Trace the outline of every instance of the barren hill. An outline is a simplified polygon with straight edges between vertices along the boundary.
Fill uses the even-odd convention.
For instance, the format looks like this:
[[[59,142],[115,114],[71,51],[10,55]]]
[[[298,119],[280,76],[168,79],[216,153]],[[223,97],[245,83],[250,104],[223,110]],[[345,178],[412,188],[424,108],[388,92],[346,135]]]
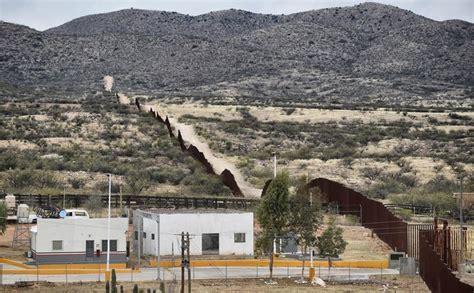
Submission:
[[[44,32],[40,32],[18,25],[0,22],[0,95],[8,96],[3,88],[16,87],[31,87],[88,89],[99,84],[102,77],[107,74],[114,76],[117,85],[128,91],[145,92],[163,96],[221,96],[230,95],[248,100],[322,102],[328,101],[373,102],[387,101],[396,103],[411,102],[417,99],[442,99],[460,100],[472,98],[472,86],[474,82],[474,24],[457,20],[438,22],[392,6],[373,3],[366,3],[351,7],[316,10],[288,15],[264,15],[234,9],[193,16],[170,12],[129,9],[109,13],[85,16]]]

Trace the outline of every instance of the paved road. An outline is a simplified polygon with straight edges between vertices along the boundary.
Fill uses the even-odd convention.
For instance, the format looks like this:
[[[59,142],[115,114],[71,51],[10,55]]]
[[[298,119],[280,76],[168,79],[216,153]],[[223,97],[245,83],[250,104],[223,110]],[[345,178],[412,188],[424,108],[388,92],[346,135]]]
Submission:
[[[214,267],[198,267],[191,270],[192,279],[207,279],[260,278],[269,277],[269,272],[268,268],[263,268],[249,267]],[[88,274],[85,275],[2,275],[3,284],[11,284],[17,281],[35,281],[66,282],[83,282],[104,281],[104,274]],[[398,270],[388,269],[366,269],[332,268],[330,275],[331,279],[348,280],[361,280],[368,279],[370,275],[393,274],[399,274]],[[130,273],[118,273],[116,278],[120,281],[145,281],[156,280],[157,276],[157,272],[156,268],[143,268],[140,273],[136,272]],[[274,268],[274,277],[296,277],[301,275],[301,268]],[[167,280],[171,280],[175,279],[179,281],[181,277],[181,268],[161,269],[161,277]],[[328,279],[329,273],[327,268],[316,268],[316,274],[320,276],[324,279]],[[309,272],[305,269],[305,276]]]

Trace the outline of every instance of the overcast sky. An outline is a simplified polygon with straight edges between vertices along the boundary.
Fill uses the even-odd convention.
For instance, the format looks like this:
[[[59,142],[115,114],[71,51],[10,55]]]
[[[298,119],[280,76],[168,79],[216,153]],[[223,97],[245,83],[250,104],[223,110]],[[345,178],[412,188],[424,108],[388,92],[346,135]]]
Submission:
[[[218,10],[234,8],[260,13],[287,14],[309,10],[340,6],[350,6],[358,4],[363,1],[337,0],[0,0],[0,20],[26,25],[39,30],[43,30],[57,26],[78,17],[86,15],[113,11],[132,7],[143,9],[174,11],[186,14],[197,15]],[[378,2],[396,6],[436,20],[459,19],[474,22],[474,0],[379,0]]]

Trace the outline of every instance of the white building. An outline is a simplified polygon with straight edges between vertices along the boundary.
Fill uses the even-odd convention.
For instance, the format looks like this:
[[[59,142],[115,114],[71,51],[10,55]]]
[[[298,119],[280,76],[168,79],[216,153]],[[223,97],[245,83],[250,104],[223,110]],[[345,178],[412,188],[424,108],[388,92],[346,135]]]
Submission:
[[[31,228],[31,248],[33,256],[39,264],[66,263],[105,263],[107,251],[107,218],[81,219],[43,219],[39,218],[36,226]],[[111,218],[110,229],[110,263],[125,263],[127,259],[126,255],[127,247],[128,218]]]
[[[134,227],[134,251],[142,255],[156,255],[157,243],[157,221],[159,221],[160,239],[160,255],[171,255],[173,252],[176,256],[181,253],[181,232],[190,233],[190,254],[195,255],[215,254],[222,255],[253,255],[254,252],[253,213],[249,212],[231,211],[227,210],[223,211],[207,210],[165,210],[146,211],[136,210],[134,213],[133,223]]]

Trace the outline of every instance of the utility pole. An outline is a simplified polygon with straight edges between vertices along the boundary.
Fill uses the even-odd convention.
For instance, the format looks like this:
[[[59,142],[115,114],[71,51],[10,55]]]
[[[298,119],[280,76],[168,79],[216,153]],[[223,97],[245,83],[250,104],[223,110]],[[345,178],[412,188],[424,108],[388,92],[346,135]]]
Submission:
[[[107,263],[106,270],[108,274],[110,270],[110,235],[111,207],[111,192],[112,174],[108,174],[109,183],[108,198],[108,213],[107,232]]]
[[[185,273],[185,268],[187,269],[188,275],[188,292],[191,293],[191,279],[190,258],[190,245],[189,232],[184,233],[183,231],[181,234],[181,293],[184,293]]]
[[[309,282],[311,283],[315,275],[314,263],[313,258],[313,248],[311,245],[310,252],[310,265],[309,278]],[[310,190],[310,204],[311,208],[313,206],[312,193]],[[305,257],[305,255],[302,256]]]
[[[184,232],[182,232],[181,235],[181,291],[179,292],[184,293],[184,286],[185,278],[184,274],[185,258],[185,241]]]
[[[191,270],[190,265],[191,267],[190,258],[190,243],[189,232],[187,232],[186,235],[186,239],[187,257],[187,261],[188,279],[188,293],[191,293]]]
[[[157,280],[160,281],[160,272],[161,266],[160,261],[161,263],[160,248],[160,218],[158,214],[156,217],[156,226],[157,224],[156,231],[156,244],[157,262]]]
[[[273,160],[273,177],[275,180],[277,173],[277,164],[276,151],[272,152]],[[277,235],[274,235],[273,244],[273,254],[275,255],[277,253],[276,236]]]

